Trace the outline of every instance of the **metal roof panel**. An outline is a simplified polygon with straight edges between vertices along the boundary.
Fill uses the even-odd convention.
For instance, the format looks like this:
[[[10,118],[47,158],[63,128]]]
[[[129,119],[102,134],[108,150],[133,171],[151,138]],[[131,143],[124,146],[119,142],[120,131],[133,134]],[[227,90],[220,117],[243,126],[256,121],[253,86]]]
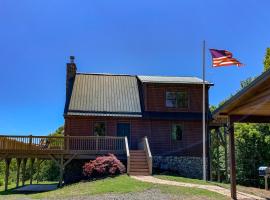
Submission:
[[[124,75],[118,76],[95,74],[76,74],[71,97],[67,114],[69,114],[71,110],[76,110],[76,114],[79,111],[91,113],[99,112],[99,113],[103,112],[107,114],[112,113],[141,113],[141,109],[137,79],[135,76],[128,76]]]
[[[174,83],[191,84],[203,84],[203,80],[197,77],[185,77],[167,76],[138,76],[139,80],[144,83],[148,83],[146,82],[153,83]],[[210,84],[211,86],[211,83],[206,81],[206,84]]]

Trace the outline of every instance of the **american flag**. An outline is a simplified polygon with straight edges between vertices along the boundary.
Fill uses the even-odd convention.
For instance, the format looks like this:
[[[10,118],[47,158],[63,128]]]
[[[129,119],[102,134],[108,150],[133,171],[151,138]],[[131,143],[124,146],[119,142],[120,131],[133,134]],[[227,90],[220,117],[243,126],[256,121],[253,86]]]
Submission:
[[[233,56],[232,53],[226,50],[209,49],[212,56],[212,65],[213,67],[228,66],[235,65],[239,67],[244,65],[236,59],[231,56]]]

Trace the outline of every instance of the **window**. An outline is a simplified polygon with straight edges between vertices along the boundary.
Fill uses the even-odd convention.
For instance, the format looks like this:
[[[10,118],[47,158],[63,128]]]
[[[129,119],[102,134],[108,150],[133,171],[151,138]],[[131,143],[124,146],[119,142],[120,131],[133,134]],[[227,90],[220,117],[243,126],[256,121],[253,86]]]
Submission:
[[[172,140],[179,141],[183,140],[182,139],[183,133],[182,126],[178,124],[173,124],[172,127]]]
[[[94,122],[94,135],[97,136],[105,136],[105,130],[106,132],[105,127],[105,122]]]
[[[180,91],[178,92],[166,92],[166,105],[167,107],[178,108],[187,108],[188,106],[188,96],[186,91]]]

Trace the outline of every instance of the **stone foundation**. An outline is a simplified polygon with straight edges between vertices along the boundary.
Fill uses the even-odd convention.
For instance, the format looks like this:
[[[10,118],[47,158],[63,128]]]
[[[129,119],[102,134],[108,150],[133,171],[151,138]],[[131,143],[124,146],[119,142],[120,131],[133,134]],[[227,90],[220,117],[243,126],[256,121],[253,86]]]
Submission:
[[[182,176],[192,178],[197,178],[202,179],[203,175],[203,169],[202,171],[203,161],[201,157],[193,157],[175,156],[153,156],[153,167],[160,170],[169,171],[177,173]]]

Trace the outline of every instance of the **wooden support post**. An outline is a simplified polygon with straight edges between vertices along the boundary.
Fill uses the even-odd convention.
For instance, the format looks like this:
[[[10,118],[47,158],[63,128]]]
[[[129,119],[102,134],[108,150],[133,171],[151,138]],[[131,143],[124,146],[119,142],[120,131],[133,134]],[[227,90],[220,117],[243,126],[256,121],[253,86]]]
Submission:
[[[59,187],[62,187],[63,181],[64,167],[64,160],[63,155],[61,155],[60,162],[60,167],[59,165],[60,170],[59,185]]]
[[[9,169],[11,161],[11,159],[9,158],[5,158],[5,162],[6,166],[5,171],[5,191],[9,190],[8,189],[8,183],[9,173]]]
[[[29,150],[31,150],[32,146],[32,135],[30,135],[29,138]]]
[[[22,168],[22,186],[26,185],[25,184],[26,179],[25,181],[26,178],[25,176],[26,174],[25,175],[26,171],[25,173],[26,169],[27,158],[25,158],[23,159]]]
[[[19,158],[16,159],[17,165],[17,169],[16,184],[16,188],[18,188],[19,187],[20,173],[21,159]]]
[[[268,179],[269,175],[266,175],[264,176],[265,180],[265,190],[268,190]]]
[[[35,158],[31,158],[30,161],[30,185],[32,185],[33,177],[33,165],[34,167]]]
[[[231,192],[231,198],[235,200],[237,199],[236,181],[236,168],[235,153],[235,149],[234,132],[234,122],[231,122],[230,118],[229,120],[229,146],[230,164],[230,174]]]
[[[216,128],[215,130],[218,142],[217,140],[217,181],[220,182],[221,182],[220,175],[220,151],[219,153],[220,145],[220,141],[219,132],[219,128]]]
[[[224,157],[225,161],[225,174],[226,182],[228,182],[228,159],[227,144],[227,131],[225,126],[223,127],[224,131],[224,151],[225,157],[224,155],[225,159]]]
[[[38,185],[39,181],[39,176],[40,166],[41,162],[40,164],[40,160],[41,159],[37,158],[37,173],[36,180]]]
[[[70,146],[69,147],[70,143],[70,138],[68,134],[66,137],[67,140],[66,147],[67,152],[69,152]]]
[[[211,129],[209,131],[209,171],[210,169],[209,175],[210,181],[213,181],[212,170],[212,151],[211,153],[212,144]]]

